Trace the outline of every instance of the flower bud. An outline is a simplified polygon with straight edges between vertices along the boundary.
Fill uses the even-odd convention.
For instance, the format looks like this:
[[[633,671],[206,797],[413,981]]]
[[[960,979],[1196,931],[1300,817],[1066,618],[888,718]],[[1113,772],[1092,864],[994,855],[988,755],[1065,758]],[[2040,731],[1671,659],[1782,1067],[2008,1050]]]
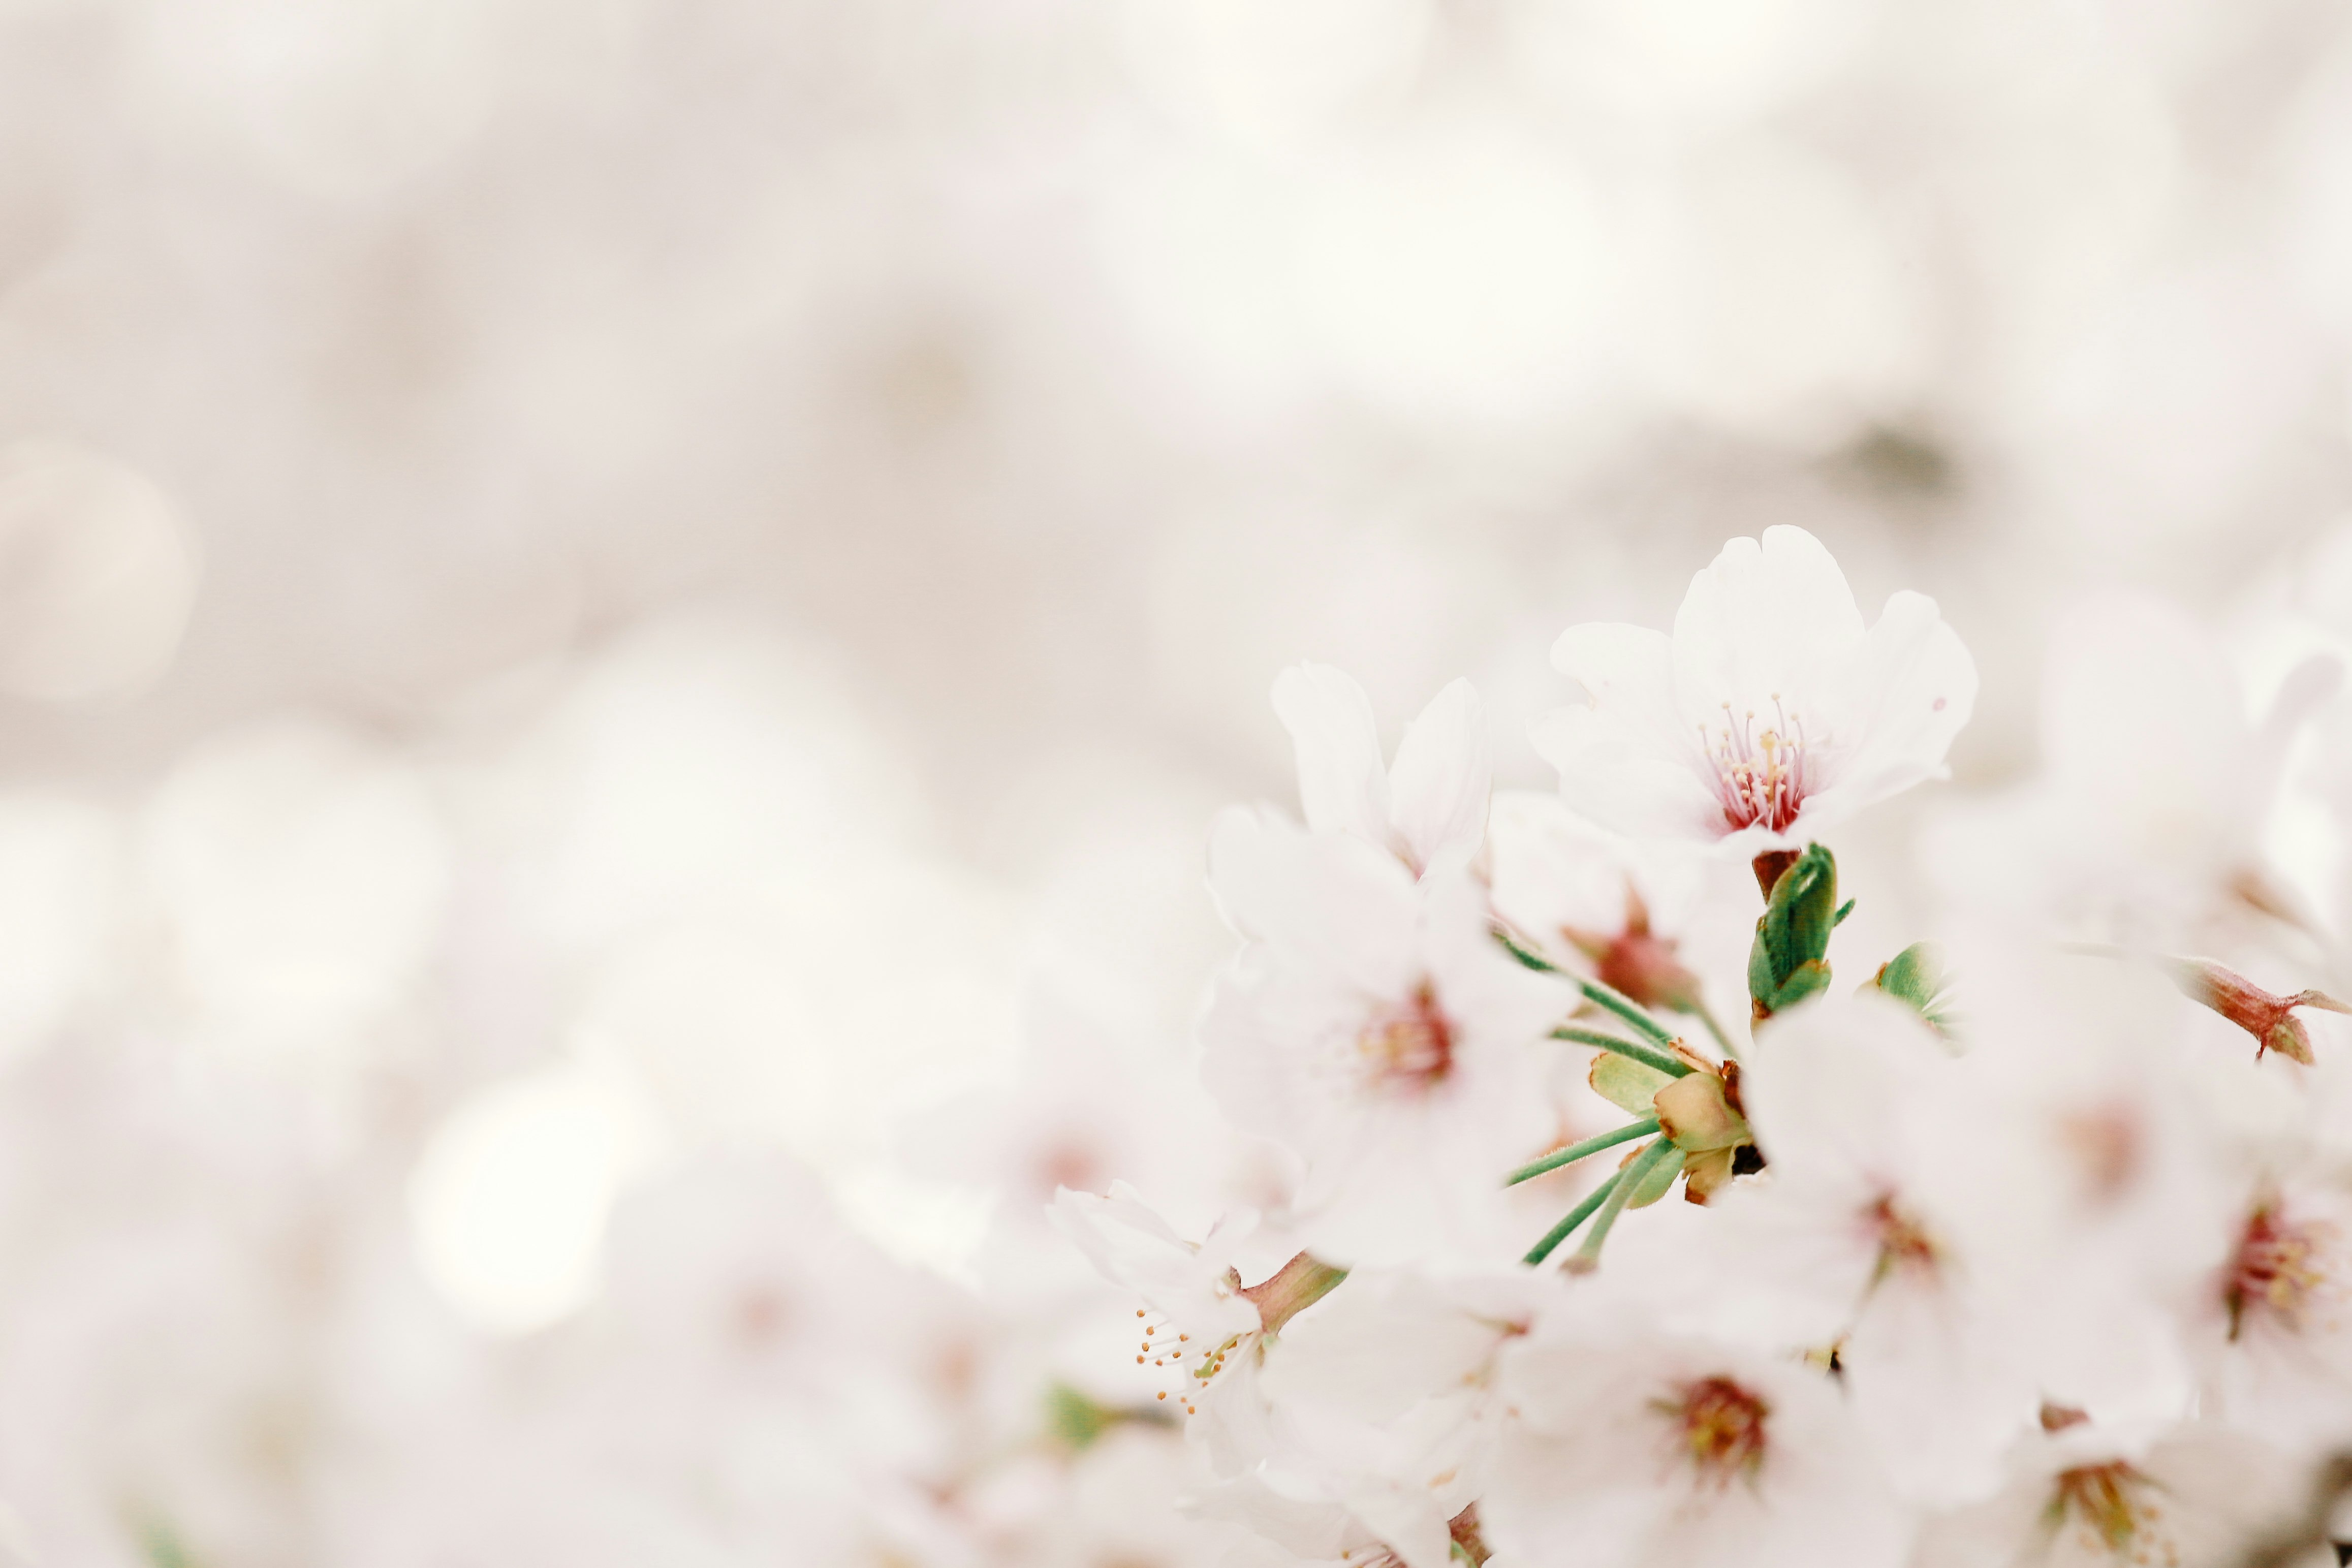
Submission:
[[[1951,1023],[1948,992],[1952,978],[1943,963],[1941,953],[1933,942],[1914,943],[1879,968],[1870,985],[1909,1005],[1939,1034],[1948,1034]]]
[[[1722,1075],[1696,1072],[1675,1080],[1657,1090],[1652,1101],[1663,1132],[1688,1152],[1703,1152],[1730,1148],[1751,1140],[1750,1128],[1735,1102],[1737,1063],[1726,1063]]]
[[[1737,1062],[1726,1062],[1719,1069],[1692,1074],[1662,1086],[1654,1096],[1653,1108],[1664,1133],[1685,1151],[1685,1195],[1688,1202],[1703,1205],[1735,1175],[1739,1150],[1752,1146],[1752,1131],[1746,1121],[1738,1094],[1739,1068]]]
[[[1751,950],[1748,976],[1755,1020],[1760,1021],[1825,987],[1831,976],[1825,956],[1832,931],[1850,911],[1853,904],[1838,905],[1834,858],[1824,847],[1814,843],[1776,878]]]
[[[2315,1061],[2306,1027],[2290,1010],[2304,1005],[2337,1013],[2352,1013],[2352,1007],[2319,991],[2308,989],[2284,996],[2267,992],[2242,975],[2208,959],[2163,960],[2164,970],[2184,994],[2244,1029],[2257,1040],[2257,1058],[2272,1048],[2305,1066]]]

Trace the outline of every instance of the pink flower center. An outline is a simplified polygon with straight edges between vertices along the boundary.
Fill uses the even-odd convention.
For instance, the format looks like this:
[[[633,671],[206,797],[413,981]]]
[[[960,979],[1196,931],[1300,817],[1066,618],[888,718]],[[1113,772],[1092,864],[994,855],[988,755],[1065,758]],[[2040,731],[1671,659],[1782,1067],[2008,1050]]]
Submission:
[[[2117,1461],[2067,1469],[2056,1478],[2049,1511],[2053,1520],[2066,1521],[2079,1527],[2082,1546],[2089,1551],[2120,1557],[2142,1543],[2146,1531],[2161,1512],[2145,1495],[2154,1485],[2129,1464]],[[2135,1562],[2153,1562],[2154,1553],[2135,1554]]]
[[[1684,1385],[1674,1398],[1654,1401],[1654,1407],[1668,1417],[1673,1426],[1675,1452],[1692,1465],[1701,1484],[1722,1490],[1735,1479],[1751,1481],[1765,1459],[1769,1406],[1765,1401],[1728,1377],[1712,1376]]]
[[[1796,819],[1807,793],[1806,743],[1801,719],[1790,720],[1775,694],[1773,722],[1759,730],[1754,710],[1736,719],[1727,701],[1722,729],[1711,734],[1703,724],[1700,736],[1716,775],[1717,793],[1726,822],[1733,832],[1759,825],[1775,832],[1785,832]]]
[[[2313,1297],[2327,1283],[2326,1251],[2335,1238],[2332,1226],[2287,1221],[2273,1204],[2264,1203],[2251,1215],[2224,1281],[2223,1299],[2230,1319],[2230,1338],[2236,1339],[2249,1313],[2269,1315],[2289,1330],[2299,1329]]]
[[[1864,1215],[1864,1223],[1879,1248],[1876,1278],[1882,1279],[1898,1272],[1932,1273],[1940,1259],[1940,1249],[1932,1235],[1889,1194],[1879,1198]]]
[[[1439,1007],[1432,986],[1424,980],[1403,1003],[1376,1012],[1360,1037],[1359,1043],[1376,1080],[1414,1088],[1428,1087],[1444,1079],[1450,1071],[1454,1045],[1453,1024]]]

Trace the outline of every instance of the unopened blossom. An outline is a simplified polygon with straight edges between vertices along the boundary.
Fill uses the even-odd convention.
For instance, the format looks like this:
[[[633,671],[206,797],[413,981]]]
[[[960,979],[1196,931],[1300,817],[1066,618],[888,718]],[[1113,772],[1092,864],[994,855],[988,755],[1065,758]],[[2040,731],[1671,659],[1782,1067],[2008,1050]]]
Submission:
[[[1477,853],[1486,830],[1491,771],[1483,715],[1475,689],[1460,679],[1444,688],[1404,732],[1391,764],[1384,766],[1371,706],[1360,685],[1337,668],[1309,662],[1285,669],[1273,689],[1273,703],[1295,744],[1304,820],[1316,832],[1343,833],[1392,852],[1418,873],[1443,860],[1465,865]]]
[[[2308,988],[2285,995],[2270,993],[2236,972],[2208,959],[2168,960],[2163,968],[2185,994],[2230,1020],[2254,1038],[2257,1058],[2272,1049],[2307,1067],[2315,1062],[2309,1034],[2302,1020],[2293,1015],[2295,1008],[2307,1007],[2336,1013],[2352,1013],[2352,1007],[2322,992]]]
[[[1592,820],[1639,838],[1719,846],[1744,858],[1791,847],[1839,819],[1945,772],[1945,754],[1972,710],[1978,680],[1971,658],[1929,598],[1906,591],[1892,596],[1876,623],[1866,627],[1838,565],[1809,532],[1781,525],[1755,539],[1734,539],[1691,583],[1670,635],[1626,624],[1588,624],[1564,632],[1552,652],[1555,667],[1581,684],[1590,705],[1556,710],[1537,725],[1536,746],[1559,771],[1564,797]]]
[[[1513,1563],[1533,1568],[1893,1568],[1906,1560],[1914,1521],[1892,1492],[1832,1379],[1787,1357],[1661,1331],[1628,1303],[1605,1299],[1568,1304],[1501,1354],[1496,1384],[1507,1409],[1479,1514],[1487,1542]]]
[[[1307,834],[1272,813],[1234,810],[1220,817],[1211,845],[1211,885],[1246,944],[1219,977],[1201,1029],[1203,1079],[1234,1121],[1294,1149],[1305,1163],[1291,1216],[1310,1249],[1346,1266],[1460,1256],[1499,1259],[1525,1244],[1508,1229],[1503,1177],[1556,1130],[1549,1089],[1560,1048],[1549,1033],[1579,1002],[1565,984],[1517,964],[1491,937],[1483,894],[1466,872],[1440,867],[1418,881],[1398,858],[1348,837]]]

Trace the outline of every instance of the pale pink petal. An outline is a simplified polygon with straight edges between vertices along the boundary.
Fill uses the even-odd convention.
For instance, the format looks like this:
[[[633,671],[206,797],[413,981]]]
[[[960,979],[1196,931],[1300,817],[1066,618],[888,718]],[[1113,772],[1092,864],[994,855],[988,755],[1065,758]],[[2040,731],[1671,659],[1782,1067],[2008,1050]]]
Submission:
[[[1971,714],[1979,683],[1973,661],[1956,633],[1942,620],[1933,599],[1905,591],[1893,596],[1872,630],[1844,655],[1828,683],[1831,715],[1838,740],[1859,735],[1860,742],[1811,760],[1825,781],[1808,796],[1802,818],[1809,828],[1822,826],[1929,779],[1945,776],[1948,748]]]
[[[1425,869],[1443,859],[1465,864],[1475,855],[1485,834],[1491,783],[1491,769],[1483,712],[1475,692],[1466,680],[1457,679],[1443,689],[1408,729],[1399,747],[1389,782],[1390,808],[1395,829],[1416,868]]]
[[[1373,711],[1361,687],[1343,672],[1328,665],[1303,663],[1283,670],[1273,687],[1272,704],[1294,741],[1304,821],[1315,831],[1344,833],[1385,847],[1390,840],[1390,786],[1381,752]]]
[[[1714,563],[1696,575],[1674,622],[1674,671],[1685,699],[1727,700],[1767,713],[1773,694],[1794,697],[1864,634],[1864,624],[1844,577],[1827,550],[1801,528],[1781,526],[1766,529],[1760,541],[1743,538],[1728,541]]]

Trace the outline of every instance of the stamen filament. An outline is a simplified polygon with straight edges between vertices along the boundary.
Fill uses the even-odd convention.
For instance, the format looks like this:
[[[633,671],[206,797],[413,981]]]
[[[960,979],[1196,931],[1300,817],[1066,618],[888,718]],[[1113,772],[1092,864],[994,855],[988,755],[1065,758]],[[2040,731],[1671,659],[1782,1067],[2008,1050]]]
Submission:
[[[1672,1077],[1685,1077],[1694,1069],[1677,1058],[1611,1035],[1571,1026],[1561,1026],[1552,1030],[1552,1037],[1570,1042],[1593,1046],[1622,1056]]]
[[[1653,1117],[1586,1140],[1544,1156],[1517,1170],[1507,1178],[1506,1185],[1515,1185],[1621,1143],[1647,1135],[1659,1130],[1660,1122]]]

